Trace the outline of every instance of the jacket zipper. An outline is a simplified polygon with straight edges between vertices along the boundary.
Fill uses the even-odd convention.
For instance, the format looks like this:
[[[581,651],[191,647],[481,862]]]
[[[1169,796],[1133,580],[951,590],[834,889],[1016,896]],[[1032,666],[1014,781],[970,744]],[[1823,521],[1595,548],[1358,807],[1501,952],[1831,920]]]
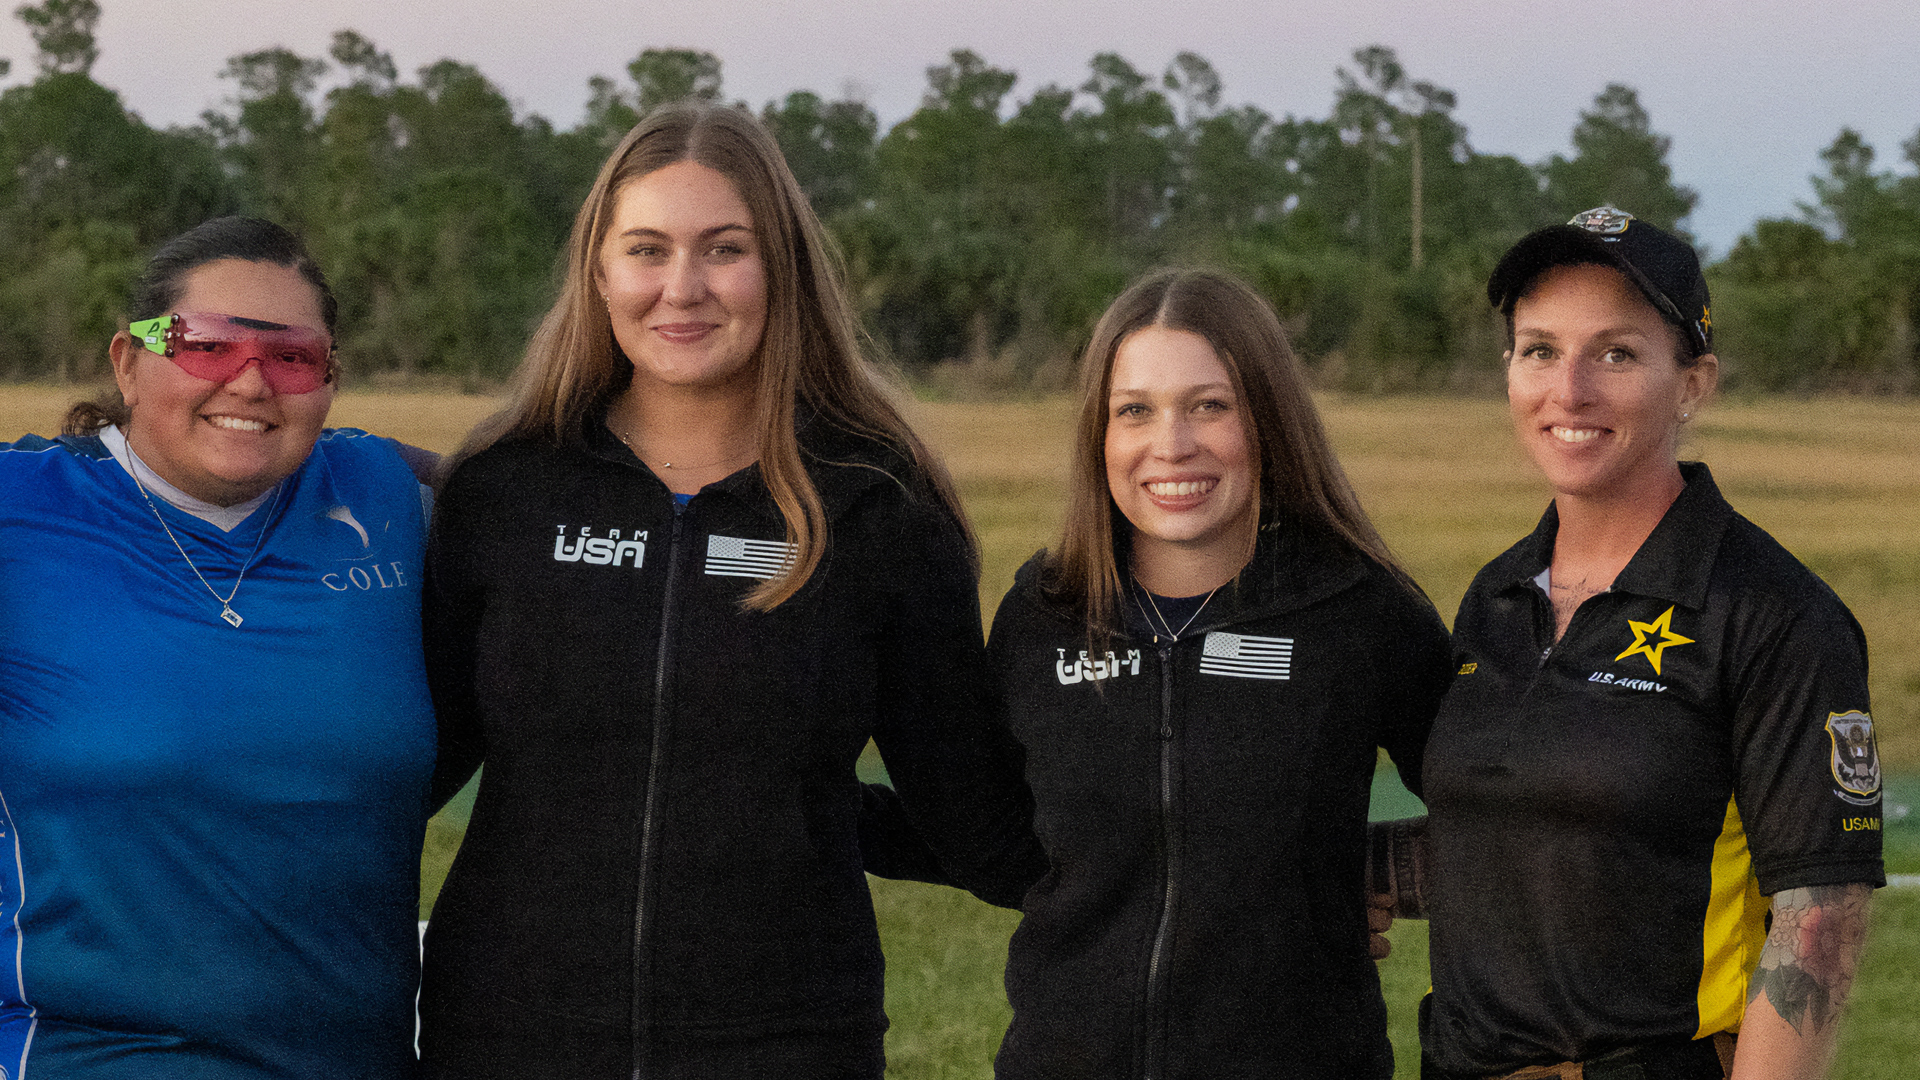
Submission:
[[[645,804],[642,816],[634,927],[632,1004],[631,1008],[632,1080],[642,1080],[646,1073],[648,1039],[646,1002],[649,973],[646,942],[650,912],[647,901],[651,875],[654,823],[668,712],[666,690],[667,675],[672,657],[672,633],[675,615],[675,587],[681,560],[685,507],[676,504],[669,537],[668,562],[661,608],[661,626],[655,672],[653,722]]]
[[[1145,1080],[1157,1080],[1164,1073],[1165,1029],[1162,964],[1170,933],[1179,867],[1173,812],[1173,795],[1172,648],[1169,643],[1158,649],[1161,671],[1160,778],[1160,805],[1164,866],[1164,886],[1160,916],[1150,957],[1147,981]]]

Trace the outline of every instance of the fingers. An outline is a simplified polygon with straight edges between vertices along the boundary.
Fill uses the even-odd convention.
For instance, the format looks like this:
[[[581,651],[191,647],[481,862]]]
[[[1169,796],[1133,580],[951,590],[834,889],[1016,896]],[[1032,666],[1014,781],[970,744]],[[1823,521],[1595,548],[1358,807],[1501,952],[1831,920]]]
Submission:
[[[1368,948],[1369,955],[1372,959],[1379,960],[1387,958],[1391,951],[1391,942],[1382,935],[1391,928],[1393,920],[1391,909],[1394,900],[1391,896],[1381,894],[1368,896],[1366,911],[1369,931]]]
[[[1366,906],[1369,928],[1376,932],[1383,932],[1389,929],[1393,922],[1394,897],[1384,894],[1377,894],[1366,897]]]

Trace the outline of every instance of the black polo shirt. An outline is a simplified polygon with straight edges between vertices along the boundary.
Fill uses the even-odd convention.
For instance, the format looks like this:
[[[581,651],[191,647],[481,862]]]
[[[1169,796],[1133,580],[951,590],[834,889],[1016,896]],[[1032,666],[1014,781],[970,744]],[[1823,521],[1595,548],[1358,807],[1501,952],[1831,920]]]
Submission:
[[[1453,629],[1457,674],[1436,721],[1425,759],[1425,794],[1431,813],[1432,998],[1421,1028],[1426,1054],[1449,1073],[1492,1073],[1528,1064],[1589,1058],[1620,1046],[1699,1037],[1739,1028],[1750,974],[1764,940],[1767,895],[1788,888],[1854,882],[1882,883],[1879,774],[1869,711],[1865,636],[1845,606],[1823,582],[1722,498],[1704,464],[1684,463],[1686,488],[1608,591],[1584,601],[1558,644],[1544,575],[1551,561],[1558,516],[1550,506],[1535,532],[1481,570],[1463,601]]]

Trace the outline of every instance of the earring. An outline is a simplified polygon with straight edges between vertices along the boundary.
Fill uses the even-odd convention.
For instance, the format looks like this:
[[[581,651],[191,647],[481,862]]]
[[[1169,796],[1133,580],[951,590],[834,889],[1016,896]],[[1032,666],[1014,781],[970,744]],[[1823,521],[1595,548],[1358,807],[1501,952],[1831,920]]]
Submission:
[[[1683,412],[1681,416],[1682,423],[1690,420],[1691,412]]]

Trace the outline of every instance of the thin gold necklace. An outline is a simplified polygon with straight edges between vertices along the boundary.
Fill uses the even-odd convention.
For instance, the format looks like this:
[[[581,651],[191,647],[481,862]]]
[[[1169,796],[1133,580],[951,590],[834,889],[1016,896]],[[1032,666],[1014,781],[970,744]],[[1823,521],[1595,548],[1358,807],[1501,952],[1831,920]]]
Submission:
[[[1180,638],[1193,623],[1221,586],[1217,585],[1211,590],[1178,631],[1172,630],[1168,621],[1158,608],[1152,593],[1134,577],[1133,582],[1136,593],[1136,605],[1139,606],[1139,597],[1144,596],[1151,607],[1151,615],[1158,619],[1161,629],[1171,641],[1178,642]],[[1140,606],[1143,616],[1148,614],[1147,606]],[[1153,618],[1148,618],[1149,628],[1152,628]]]
[[[664,461],[659,464],[665,469],[698,470],[726,464],[736,461],[750,453],[750,451],[743,451],[734,455],[704,464],[692,464]],[[633,445],[629,433],[614,432],[616,436],[636,457],[640,457],[640,453]]]
[[[231,603],[259,551],[271,521],[271,515],[278,502],[281,486],[276,484],[274,496],[269,504],[253,549],[242,564],[234,585],[226,597],[221,597],[196,566],[166,522],[139,478],[136,470],[129,470],[139,492],[177,550],[201,584],[222,606],[220,617],[235,629],[245,620],[232,608]]]

